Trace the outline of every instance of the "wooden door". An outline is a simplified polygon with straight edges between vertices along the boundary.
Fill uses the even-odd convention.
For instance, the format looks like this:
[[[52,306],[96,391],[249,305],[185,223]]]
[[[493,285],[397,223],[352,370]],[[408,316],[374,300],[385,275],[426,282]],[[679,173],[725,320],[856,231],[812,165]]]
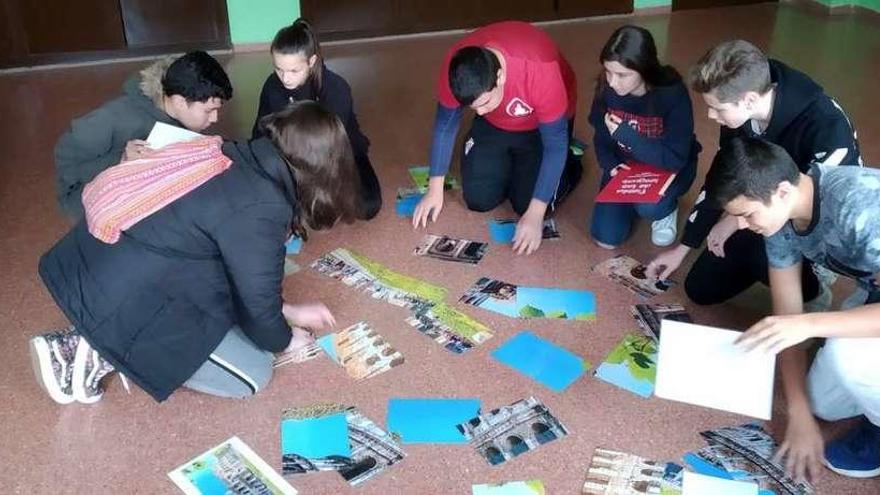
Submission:
[[[625,13],[632,11],[632,2],[617,0],[450,0],[443,2],[435,0],[301,0],[301,14],[310,20],[316,28],[322,40],[349,39],[363,37],[473,28],[493,22],[512,19],[533,22],[573,18],[579,17]]]
[[[573,18],[617,14],[633,13],[633,2],[629,1],[613,0],[557,0],[557,13],[560,18]]]
[[[229,34],[225,0],[119,0],[127,44],[130,47],[200,43],[229,43]]]
[[[94,0],[59,1],[55,0],[17,0],[17,13],[20,17],[24,33],[24,42],[27,48],[27,53],[32,55],[119,49],[126,47],[119,7],[117,1]]]

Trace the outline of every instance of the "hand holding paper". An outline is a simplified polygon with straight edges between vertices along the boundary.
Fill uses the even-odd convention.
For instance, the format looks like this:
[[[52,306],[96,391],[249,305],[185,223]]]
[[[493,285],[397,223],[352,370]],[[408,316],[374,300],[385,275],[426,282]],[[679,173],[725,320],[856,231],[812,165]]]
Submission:
[[[202,136],[201,134],[182,128],[163,123],[157,121],[146,140],[146,145],[153,149],[158,149],[170,144],[190,140]]]
[[[149,153],[148,142],[143,140],[133,139],[126,142],[125,150],[121,159],[121,162],[126,162],[141,158],[145,155]]]

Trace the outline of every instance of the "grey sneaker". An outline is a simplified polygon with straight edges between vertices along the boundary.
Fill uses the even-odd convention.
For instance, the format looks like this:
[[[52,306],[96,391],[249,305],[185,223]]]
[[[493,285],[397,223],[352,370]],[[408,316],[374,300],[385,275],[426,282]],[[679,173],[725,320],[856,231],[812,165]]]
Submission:
[[[74,401],[72,386],[73,365],[78,344],[82,340],[72,325],[66,329],[48,332],[34,337],[29,341],[29,348],[35,375],[38,383],[48,394],[52,399],[61,404],[68,404]]]
[[[95,403],[101,399],[105,389],[101,384],[102,379],[116,370],[112,364],[100,357],[98,353],[93,349],[85,339],[80,339],[73,364],[72,383],[72,394],[74,399],[82,403]]]

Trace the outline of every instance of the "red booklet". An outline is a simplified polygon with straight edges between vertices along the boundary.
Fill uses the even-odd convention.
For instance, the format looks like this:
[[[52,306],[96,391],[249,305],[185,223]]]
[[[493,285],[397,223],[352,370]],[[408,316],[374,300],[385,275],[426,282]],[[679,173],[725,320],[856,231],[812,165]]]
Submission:
[[[626,164],[630,169],[621,169],[607,184],[599,193],[596,198],[596,202],[611,203],[658,203],[663,196],[666,190],[675,178],[675,173],[642,163],[631,162]]]

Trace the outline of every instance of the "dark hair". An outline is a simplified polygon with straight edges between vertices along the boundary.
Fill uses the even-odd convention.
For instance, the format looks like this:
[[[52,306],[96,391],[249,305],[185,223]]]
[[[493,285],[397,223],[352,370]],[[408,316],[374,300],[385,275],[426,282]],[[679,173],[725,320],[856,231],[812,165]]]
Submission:
[[[722,103],[732,103],[738,101],[746,92],[753,91],[763,95],[772,88],[772,83],[768,59],[760,49],[745,40],[734,40],[721,43],[704,54],[691,71],[690,78],[692,87],[696,92],[704,94],[714,91],[714,96]]]
[[[349,223],[358,217],[359,178],[349,140],[343,125],[337,116],[318,103],[310,100],[291,103],[285,109],[264,117],[261,123],[266,133],[287,163],[293,175],[298,203],[291,225],[293,232],[307,240],[307,229],[321,230],[331,227],[339,221]]]
[[[316,57],[316,62],[309,72],[308,84],[310,84],[315,95],[320,94],[323,86],[323,58],[318,39],[310,23],[305,18],[298,18],[292,24],[281,29],[277,32],[270,46],[270,52],[292,56],[301,52],[307,60],[314,56]]]
[[[185,54],[171,63],[162,78],[162,88],[165,96],[179,95],[184,97],[188,103],[199,102],[205,102],[212,98],[218,98],[222,100],[230,100],[233,95],[233,88],[225,71],[218,61],[204,51],[193,51]]]
[[[600,63],[615,61],[627,68],[638,72],[647,85],[651,87],[667,86],[675,84],[682,80],[681,76],[675,68],[670,65],[661,65],[658,58],[655,42],[650,32],[642,27],[631,25],[626,25],[617,29],[611,36],[601,51],[599,58]],[[600,77],[600,81],[605,81],[605,77]]]
[[[495,54],[484,47],[470,46],[459,49],[452,58],[449,65],[448,75],[450,88],[457,101],[462,105],[469,106],[482,94],[495,88],[497,84],[498,74],[500,67],[500,62]]]
[[[722,208],[737,197],[742,196],[768,204],[780,184],[785,181],[797,186],[800,179],[800,171],[785,149],[778,145],[759,138],[749,137],[735,137],[722,147],[715,156],[705,181],[707,198],[715,205]]]

